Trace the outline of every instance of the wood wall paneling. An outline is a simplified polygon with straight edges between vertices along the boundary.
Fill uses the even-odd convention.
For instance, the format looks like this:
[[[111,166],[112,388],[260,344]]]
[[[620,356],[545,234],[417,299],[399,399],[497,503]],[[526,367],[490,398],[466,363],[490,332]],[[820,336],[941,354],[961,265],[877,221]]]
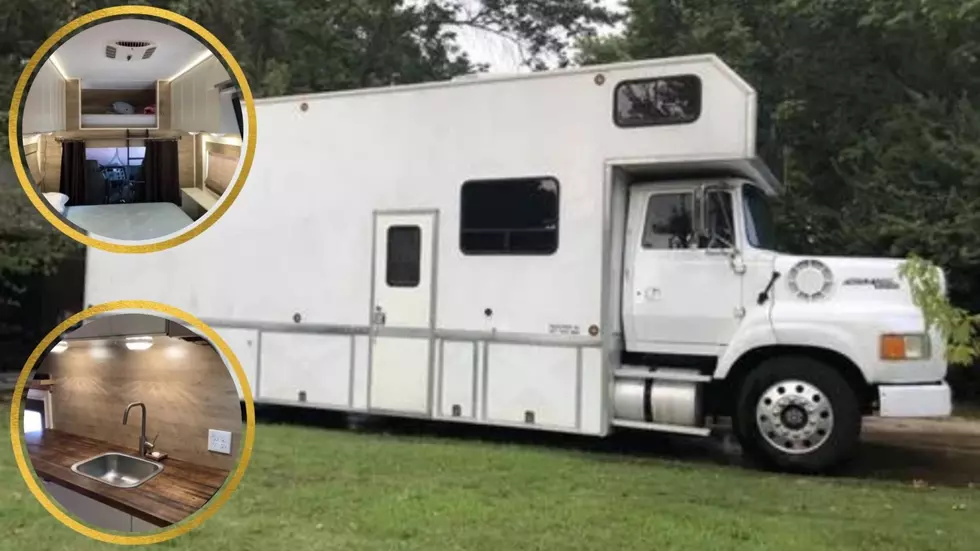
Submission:
[[[199,136],[183,133],[178,145],[179,167],[178,176],[180,187],[194,187],[197,180],[196,174],[198,162],[197,157]]]
[[[42,153],[38,143],[24,144],[24,155],[31,181],[39,189],[41,189],[41,179],[40,160]]]
[[[167,81],[159,81],[158,85],[157,102],[156,106],[157,112],[158,128],[161,130],[169,130],[171,127],[171,84]]]
[[[80,92],[81,88],[79,79],[69,79],[66,83],[66,105],[65,109],[66,123],[65,129],[69,131],[80,129],[80,115],[81,103]]]
[[[206,168],[206,173],[204,177],[204,188],[220,196],[232,182],[232,178],[238,166],[241,152],[241,146],[216,142],[207,142],[205,148],[207,155],[207,163],[202,163]]]
[[[206,188],[219,196],[223,194],[227,187],[232,183],[232,179],[238,166],[238,157],[232,157],[218,154],[211,152],[208,158],[207,171]]]
[[[122,425],[122,417],[128,403],[142,401],[147,407],[147,436],[151,441],[157,434],[156,449],[174,458],[201,465],[231,470],[237,462],[243,427],[239,398],[232,376],[218,354],[210,347],[163,336],[155,337],[153,347],[144,351],[132,351],[117,343],[99,344],[73,342],[62,354],[48,354],[38,371],[50,374],[56,383],[52,396],[54,427],[59,430],[132,448],[138,443],[140,411],[135,407],[126,426]],[[207,450],[208,428],[232,432],[232,455],[214,453]]]
[[[60,189],[60,179],[62,148],[54,135],[49,134],[42,137],[41,146],[41,156],[39,160],[39,165],[43,170],[41,181],[41,188],[42,192],[58,192]]]

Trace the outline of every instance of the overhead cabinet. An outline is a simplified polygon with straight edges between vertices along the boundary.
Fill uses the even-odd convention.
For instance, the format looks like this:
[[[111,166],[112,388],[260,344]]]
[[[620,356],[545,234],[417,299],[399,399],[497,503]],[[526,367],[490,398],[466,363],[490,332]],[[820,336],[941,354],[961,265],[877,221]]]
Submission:
[[[220,134],[230,133],[229,126],[222,123],[222,109],[221,101],[230,101],[230,97],[219,90],[218,85],[229,80],[229,75],[218,59],[212,56],[205,60],[171,82],[172,108],[172,129],[190,132],[204,132]]]
[[[158,128],[158,113],[159,82],[153,88],[132,90],[120,89],[81,89],[80,94],[81,129],[104,128],[152,129]]]
[[[23,108],[22,134],[33,134],[45,132],[52,132],[64,130],[66,126],[66,82],[52,63],[47,61],[41,68],[33,80]]]
[[[108,338],[131,336],[170,336],[178,338],[197,337],[196,333],[178,323],[161,318],[135,314],[118,314],[102,319],[97,319],[98,323],[84,322],[77,328],[65,334],[70,339],[85,339]]]

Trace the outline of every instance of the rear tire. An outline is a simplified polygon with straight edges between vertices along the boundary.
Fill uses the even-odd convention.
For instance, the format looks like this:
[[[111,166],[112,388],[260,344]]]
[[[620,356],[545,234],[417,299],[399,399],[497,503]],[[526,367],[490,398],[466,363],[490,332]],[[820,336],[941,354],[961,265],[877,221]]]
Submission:
[[[841,466],[854,456],[859,440],[862,416],[855,391],[844,377],[830,365],[806,356],[781,356],[765,360],[747,375],[738,389],[733,426],[744,452],[750,459],[766,468],[790,472],[814,474],[828,472]]]

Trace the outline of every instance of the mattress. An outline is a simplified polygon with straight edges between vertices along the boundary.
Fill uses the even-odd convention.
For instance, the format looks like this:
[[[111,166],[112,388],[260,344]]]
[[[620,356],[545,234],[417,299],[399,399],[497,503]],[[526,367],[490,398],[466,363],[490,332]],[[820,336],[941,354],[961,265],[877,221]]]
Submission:
[[[87,232],[98,236],[121,240],[147,240],[159,238],[181,230],[192,223],[192,219],[179,207],[172,203],[133,203],[129,204],[95,205],[91,206],[69,206],[65,208],[64,215],[71,222]]]
[[[152,128],[157,126],[157,116],[154,114],[133,114],[129,115],[115,114],[83,114],[81,117],[81,124],[82,128],[106,127],[129,128]]]

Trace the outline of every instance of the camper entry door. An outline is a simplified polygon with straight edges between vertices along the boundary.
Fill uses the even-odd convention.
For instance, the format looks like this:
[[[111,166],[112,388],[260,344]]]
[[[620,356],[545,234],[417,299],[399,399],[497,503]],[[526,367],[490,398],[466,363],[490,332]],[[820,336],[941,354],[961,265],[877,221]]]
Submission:
[[[384,411],[430,414],[431,362],[433,331],[432,323],[433,281],[436,214],[432,212],[380,212],[375,214],[374,269],[369,386],[369,408]]]

